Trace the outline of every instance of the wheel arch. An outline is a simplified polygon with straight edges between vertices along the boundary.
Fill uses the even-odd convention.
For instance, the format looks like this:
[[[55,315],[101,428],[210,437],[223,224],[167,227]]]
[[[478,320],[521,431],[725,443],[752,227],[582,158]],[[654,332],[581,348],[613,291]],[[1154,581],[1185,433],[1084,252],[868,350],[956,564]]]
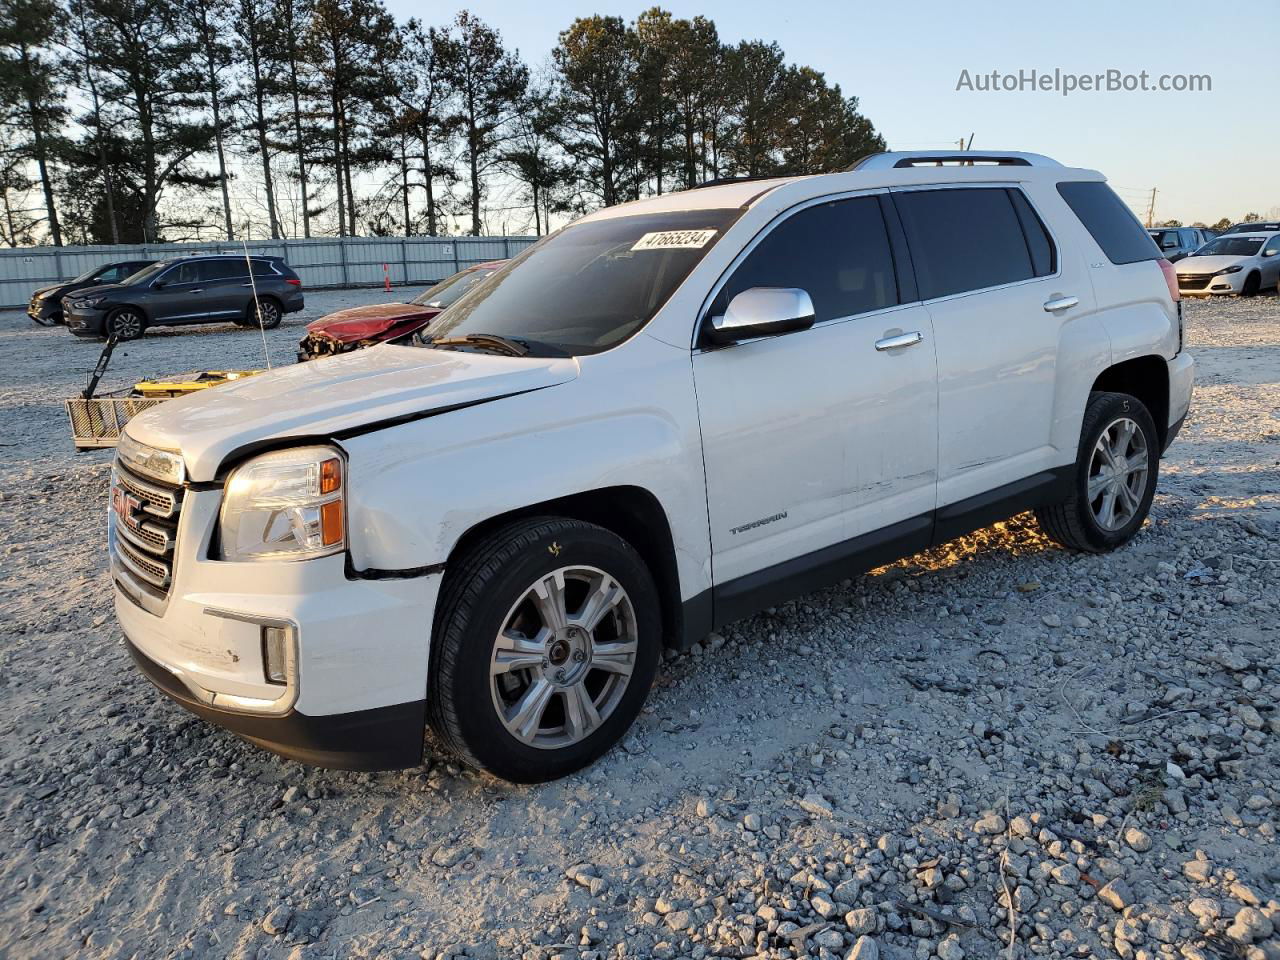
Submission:
[[[1091,393],[1101,391],[1125,393],[1137,398],[1146,406],[1155,423],[1161,450],[1165,444],[1169,428],[1170,394],[1168,363],[1164,358],[1157,355],[1145,355],[1123,361],[1105,369],[1096,378],[1091,388]]]
[[[516,508],[479,521],[464,532],[455,543],[445,563],[446,570],[465,551],[495,530],[515,520],[536,516],[557,516],[591,523],[611,531],[635,548],[650,570],[659,594],[665,646],[683,650],[698,637],[699,625],[690,624],[682,599],[674,542],[667,513],[656,496],[644,487],[619,485],[575,493]]]

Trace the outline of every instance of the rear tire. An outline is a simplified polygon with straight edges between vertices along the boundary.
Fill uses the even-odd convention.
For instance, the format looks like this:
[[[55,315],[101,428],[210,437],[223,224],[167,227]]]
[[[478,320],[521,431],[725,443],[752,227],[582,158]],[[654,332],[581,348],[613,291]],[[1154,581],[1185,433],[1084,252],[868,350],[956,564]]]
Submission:
[[[1131,540],[1148,516],[1157,483],[1160,451],[1159,435],[1149,411],[1137,398],[1119,392],[1092,392],[1085,413],[1071,494],[1058,503],[1034,511],[1042,532],[1064,547],[1094,553],[1108,552]]]
[[[135,340],[140,338],[144,335],[147,325],[145,317],[137,308],[125,307],[115,311],[108,316],[104,325],[104,333],[107,337],[114,336],[120,341]]]
[[[659,598],[649,570],[631,545],[606,529],[577,520],[545,517],[518,521],[499,529],[450,562],[436,610],[428,699],[428,722],[447,747],[467,763],[513,783],[535,783],[563,777],[592,763],[622,738],[637,717],[657,672],[662,637]]]
[[[261,315],[261,325],[263,329],[274,329],[280,325],[282,318],[282,309],[279,303],[271,297],[260,297],[256,301],[251,301],[248,306],[246,316],[241,322],[241,326],[257,328],[259,324],[259,315]]]

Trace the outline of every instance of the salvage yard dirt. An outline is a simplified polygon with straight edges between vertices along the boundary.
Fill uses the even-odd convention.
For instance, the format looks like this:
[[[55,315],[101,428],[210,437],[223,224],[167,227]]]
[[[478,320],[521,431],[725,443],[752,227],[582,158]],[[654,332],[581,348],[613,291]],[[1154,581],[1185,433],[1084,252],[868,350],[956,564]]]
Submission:
[[[1074,555],[1052,546],[1025,516],[735,624],[665,666],[644,715],[623,746],[583,773],[553,784],[517,789],[461,769],[430,744],[425,766],[400,773],[358,774],[314,770],[267,754],[167,703],[133,668],[114,625],[103,545],[109,453],[73,453],[60,401],[81,388],[99,348],[0,312],[0,548],[5,559],[0,584],[0,957],[11,958],[590,958],[760,957],[903,958],[1025,956],[1280,960],[1280,299],[1274,296],[1188,304],[1188,339],[1199,365],[1191,420],[1165,460],[1150,522],[1131,545],[1109,556]],[[159,333],[120,348],[107,385],[195,368],[261,366],[258,333],[217,327]],[[268,335],[276,362],[288,362],[306,319],[380,294],[309,293],[310,311]]]

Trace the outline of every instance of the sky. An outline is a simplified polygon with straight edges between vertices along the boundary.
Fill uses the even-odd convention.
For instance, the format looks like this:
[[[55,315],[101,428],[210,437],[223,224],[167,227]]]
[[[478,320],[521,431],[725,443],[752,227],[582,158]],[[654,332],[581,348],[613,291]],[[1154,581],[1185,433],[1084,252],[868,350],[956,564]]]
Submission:
[[[853,96],[893,149],[944,149],[973,134],[973,150],[1019,150],[1045,154],[1067,165],[1098,169],[1145,220],[1151,190],[1155,188],[1155,221],[1214,222],[1223,217],[1238,220],[1251,210],[1267,217],[1280,217],[1280,116],[1275,95],[1280,59],[1280,5],[1273,0],[1253,0],[1246,11],[1184,0],[1142,3],[1085,1],[1068,4],[922,0],[899,2],[739,0],[668,1],[661,5],[679,17],[706,16],[715,21],[724,42],[757,39],[778,42],[792,62],[813,66]],[[463,5],[496,28],[535,67],[546,62],[560,32],[577,17],[596,13],[618,15],[629,21],[655,3],[608,0],[471,0]],[[1076,75],[1148,73],[1153,86],[1161,75],[1209,75],[1211,89],[1202,91],[992,92],[957,88],[966,69],[973,87],[979,75],[1036,70],[1051,75],[1055,69]],[[456,6],[425,6],[414,0],[385,0],[399,20],[414,16],[434,25],[451,18]]]

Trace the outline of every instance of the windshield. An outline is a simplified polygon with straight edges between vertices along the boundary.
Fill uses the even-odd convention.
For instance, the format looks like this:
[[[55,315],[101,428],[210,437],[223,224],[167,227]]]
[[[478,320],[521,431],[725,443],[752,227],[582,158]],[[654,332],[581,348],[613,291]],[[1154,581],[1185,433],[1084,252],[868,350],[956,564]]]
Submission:
[[[438,339],[487,334],[544,344],[575,355],[599,353],[624,341],[650,320],[741,211],[735,209],[683,211],[618,217],[568,226],[521,253],[504,272],[462,298],[433,324],[429,334]]]
[[[409,302],[413,305],[443,308],[449,306],[479,282],[496,272],[497,267],[481,269],[472,269],[459,272],[433,286]]]
[[[145,282],[150,279],[170,265],[171,261],[161,261],[148,265],[120,282],[123,284],[132,285]]]
[[[1195,252],[1195,256],[1251,256],[1257,253],[1263,242],[1263,238],[1231,236],[1223,236],[1210,241],[1201,247]]]
[[[1261,222],[1255,221],[1236,224],[1231,227],[1226,232],[1230,234],[1263,231],[1280,231],[1280,222]]]

